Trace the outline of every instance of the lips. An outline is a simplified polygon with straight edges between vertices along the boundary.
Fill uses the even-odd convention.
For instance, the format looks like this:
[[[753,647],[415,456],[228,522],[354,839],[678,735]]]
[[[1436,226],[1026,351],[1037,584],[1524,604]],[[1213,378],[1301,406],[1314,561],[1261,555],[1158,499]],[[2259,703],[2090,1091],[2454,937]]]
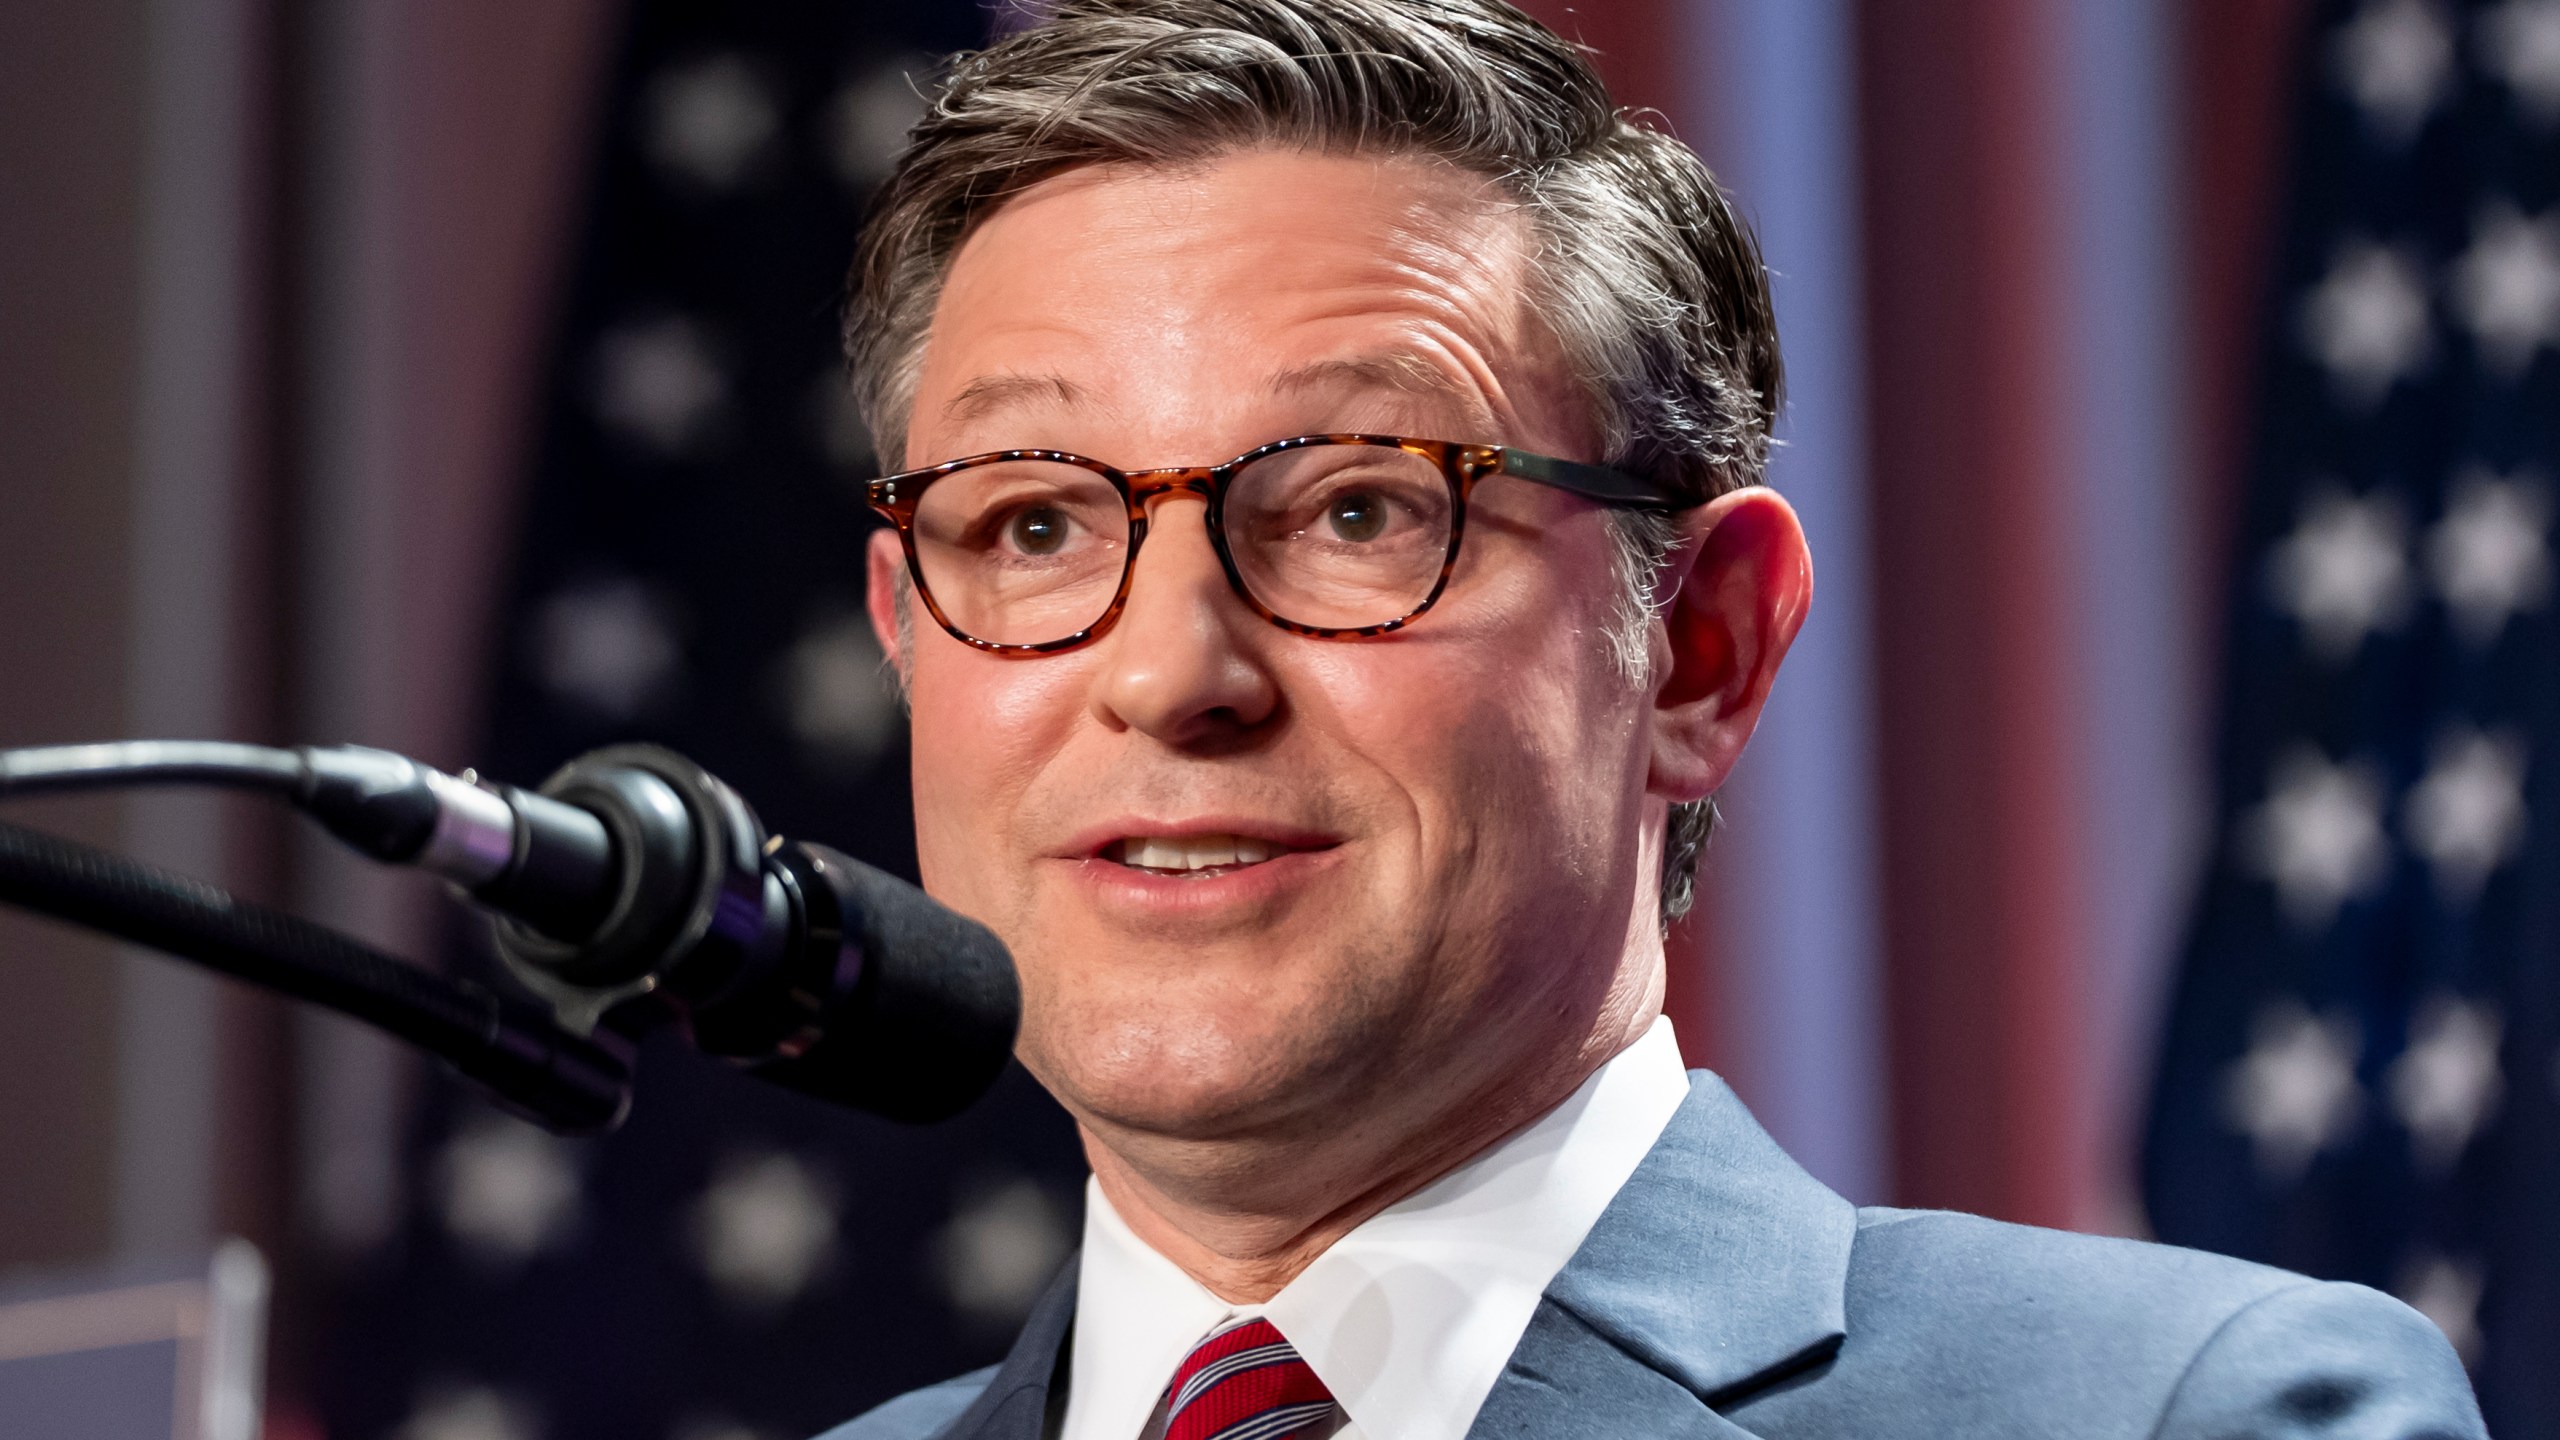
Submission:
[[[1101,857],[1128,867],[1167,873],[1203,872],[1259,864],[1290,851],[1292,847],[1261,838],[1235,834],[1215,833],[1174,836],[1127,837],[1104,847]]]
[[[1064,867],[1062,878],[1110,923],[1144,926],[1205,926],[1213,929],[1270,918],[1297,903],[1341,871],[1351,851],[1350,836],[1239,812],[1174,815],[1129,813],[1097,818],[1050,855],[1049,863]]]
[[[1049,853],[1057,859],[1074,863],[1102,878],[1107,875],[1130,881],[1200,881],[1220,877],[1275,874],[1328,854],[1344,843],[1345,837],[1323,829],[1241,812],[1180,815],[1125,813],[1094,819]]]

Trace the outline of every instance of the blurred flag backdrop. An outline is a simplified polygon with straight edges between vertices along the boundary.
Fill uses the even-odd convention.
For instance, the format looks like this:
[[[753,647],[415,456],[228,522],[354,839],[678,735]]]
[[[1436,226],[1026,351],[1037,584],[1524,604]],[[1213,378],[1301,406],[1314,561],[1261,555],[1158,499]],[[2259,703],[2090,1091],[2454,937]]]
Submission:
[[[2301,51],[2291,196],[2270,283],[2253,462],[2228,619],[2213,855],[2184,956],[2146,1139],[2144,1199],[2162,1237],[2391,1288],[2434,1316],[2474,1364],[2499,1435],[2560,1435],[2560,1252],[2533,1224],[2560,1193],[2560,732],[2550,551],[2560,440],[2560,0],[2323,0]],[[2070,565],[2055,595],[1955,557],[1914,569],[1933,531],[1860,518],[1976,503],[1975,420],[2047,427],[2070,405],[2018,402],[1988,381],[1942,405],[1944,318],[1896,304],[1964,277],[2013,291],[2030,271],[1972,243],[1972,200],[1897,180],[1938,171],[1932,124],[1990,180],[2012,176],[2013,99],[2043,93],[2028,72],[1950,82],[1934,51],[1883,43],[1910,27],[1952,45],[1945,16],[1838,0],[1632,1],[1588,10],[1631,98],[1679,112],[1706,149],[1729,152],[1771,244],[1798,377],[1794,441],[1776,476],[1815,521],[1830,600],[1755,760],[1768,797],[1723,846],[1722,982],[1701,1014],[1747,1041],[1725,1060],[1786,1141],[1859,1199],[1972,1205],[2016,1218],[2093,1223],[2057,1175],[2096,1163],[2082,1108],[1999,1104],[2090,1089],[2100,1068],[2060,1011],[2021,1005],[2006,1030],[1938,1032],[1928,992],[1972,1016],[1985,986],[2104,967],[2041,941],[1988,965],[1963,926],[1874,902],[1874,855],[1934,856],[2032,895],[2078,860],[1990,846],[1960,805],[1889,803],[1860,756],[1914,765],[1895,737],[1973,733],[1972,710],[1889,681],[1896,643],[1929,668],[1963,655],[1904,623],[1918,577],[2007,606],[2084,605],[2099,622],[2056,653],[2122,681],[2102,710],[2156,723],[2178,711],[2173,674],[2115,624],[2177,567]],[[492,774],[531,779],[588,747],[638,737],[675,745],[739,786],[770,823],[900,870],[912,864],[901,720],[860,613],[864,438],[844,408],[834,323],[859,208],[918,106],[914,81],[940,52],[982,41],[987,12],[964,0],[800,6],[634,0],[599,122],[583,239],[557,322],[480,756]],[[812,1432],[894,1392],[991,1360],[1073,1237],[1082,1167],[1065,1120],[1023,1075],[953,1126],[905,1131],[770,1090],[679,1052],[648,1055],[632,1128],[606,1142],[558,1143],[440,1087],[418,1108],[398,1237],[349,1277],[318,1370],[327,1433],[359,1440],[766,1440]],[[2178,782],[2121,732],[2092,726],[2077,768],[2113,780],[2066,797],[2097,867],[2091,890],[2170,894],[2182,850],[2158,843],[2152,878],[2128,874],[2124,794],[2172,807]],[[2016,483],[2096,502],[2172,483],[2109,430],[2105,444],[2017,447]],[[2030,198],[2107,238],[2145,217],[2139,164],[2081,165]],[[2117,400],[2199,356],[2212,337],[2109,351],[2073,394]],[[2171,286],[2101,245],[2075,284],[2172,314]],[[2056,304],[2027,339],[2028,373],[2077,373],[2065,337],[2120,335]],[[1878,422],[1874,463],[1861,459],[1861,375],[1885,418],[1959,414],[1944,473],[1915,466],[1944,435]],[[2147,1006],[2108,1001],[2091,1034],[2139,1051]],[[2084,115],[2042,129],[2140,136],[2165,114]],[[2062,1070],[1968,1068],[1973,1053],[2050,1052]],[[2091,522],[2104,558],[2140,549],[2123,525]],[[2031,1145],[2004,1118],[2033,1111],[2060,1129]],[[2084,73],[2113,76],[2128,61],[2111,40]],[[2135,960],[2158,951],[2099,906]],[[1927,896],[1944,876],[1922,864],[1899,883]],[[1897,241],[1860,260],[1861,224]]]
[[[2392,1290],[2438,1321],[2474,1370],[2493,1434],[2560,1437],[2560,1251],[2550,1235],[2560,1179],[2560,633],[2553,616],[2551,538],[2560,454],[2560,7],[2547,0],[2364,0],[2325,5],[2303,53],[2292,184],[2261,359],[2261,405],[2227,627],[2216,852],[2184,957],[2145,1155],[2147,1208],[2162,1238]]]
[[[921,107],[918,88],[940,53],[984,42],[984,15],[967,0],[778,5],[643,0],[632,6],[598,129],[583,241],[565,286],[492,676],[484,768],[528,781],[592,746],[653,739],[695,757],[753,799],[770,829],[820,839],[890,870],[914,870],[902,717],[861,611],[869,453],[846,406],[836,337],[842,283],[862,205]],[[1065,1116],[1018,1070],[963,1120],[922,1130],[898,1127],[792,1096],[675,1048],[650,1049],[629,1128],[605,1141],[560,1142],[436,1079],[419,1109],[397,1239],[362,1263],[335,1313],[318,1378],[326,1433],[349,1440],[777,1440],[811,1434],[895,1393],[994,1360],[1073,1240],[1083,1169]]]

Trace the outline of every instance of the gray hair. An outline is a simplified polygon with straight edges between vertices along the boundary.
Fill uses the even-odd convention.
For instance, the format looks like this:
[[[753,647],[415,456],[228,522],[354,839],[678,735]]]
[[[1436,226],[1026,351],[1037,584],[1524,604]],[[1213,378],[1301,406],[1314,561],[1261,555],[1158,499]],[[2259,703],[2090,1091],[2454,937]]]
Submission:
[[[1762,478],[1782,373],[1766,274],[1753,237],[1705,166],[1682,144],[1616,107],[1583,52],[1501,0],[1065,0],[1049,20],[954,60],[875,202],[853,266],[844,332],[856,402],[884,458],[901,456],[924,341],[947,265],[973,226],[1009,197],[1047,177],[1087,164],[1179,165],[1258,145],[1428,157],[1492,179],[1520,204],[1538,243],[1539,307],[1590,398],[1604,463],[1668,481],[1699,503]],[[1613,511],[1621,599],[1604,643],[1630,682],[1646,680],[1656,579],[1679,532],[1665,516]],[[1687,911],[1714,814],[1712,799],[1673,807],[1665,843],[1660,906],[1665,924]]]

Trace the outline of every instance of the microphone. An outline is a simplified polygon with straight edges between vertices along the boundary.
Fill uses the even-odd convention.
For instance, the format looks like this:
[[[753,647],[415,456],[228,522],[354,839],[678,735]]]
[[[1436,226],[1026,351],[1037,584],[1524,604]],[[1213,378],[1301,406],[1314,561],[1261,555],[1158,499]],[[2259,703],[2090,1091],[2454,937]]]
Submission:
[[[472,897],[503,916],[496,928],[497,952],[518,981],[549,1002],[567,1029],[638,1028],[662,1020],[683,1024],[696,1045],[781,1085],[900,1120],[925,1123],[958,1113],[987,1090],[1010,1057],[1019,1019],[1020,991],[1009,953],[989,930],[930,899],[918,888],[825,847],[769,835],[739,795],[688,759],[661,747],[628,744],[588,753],[560,769],[535,792],[425,781],[439,801],[438,825],[414,862],[431,868],[483,863],[507,840],[509,863],[468,887]],[[509,812],[501,824],[491,796]],[[606,833],[597,847],[589,823]]]
[[[918,1124],[950,1117],[984,1094],[1009,1060],[1019,1018],[1019,987],[1009,954],[992,933],[904,882],[825,847],[769,835],[741,796],[690,760],[661,746],[621,745],[579,756],[532,791],[444,773],[392,752],[353,746],[277,749],[206,742],[134,742],[0,752],[0,795],[150,782],[203,782],[282,793],[342,841],[377,860],[420,868],[448,880],[493,916],[495,948],[512,977],[546,1003],[561,1029],[604,1042],[672,1023],[700,1049],[816,1097]]]

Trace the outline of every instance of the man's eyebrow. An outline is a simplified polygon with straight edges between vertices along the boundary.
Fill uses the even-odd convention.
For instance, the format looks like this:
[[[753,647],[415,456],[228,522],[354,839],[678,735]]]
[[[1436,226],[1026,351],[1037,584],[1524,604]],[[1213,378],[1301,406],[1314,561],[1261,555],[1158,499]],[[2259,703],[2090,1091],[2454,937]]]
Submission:
[[[941,408],[944,422],[955,425],[968,423],[1004,409],[1043,404],[1072,408],[1087,405],[1090,399],[1083,388],[1061,376],[998,374],[977,377],[960,388]]]
[[[1330,359],[1293,367],[1272,378],[1269,388],[1280,395],[1384,389],[1410,396],[1447,400],[1461,407],[1469,423],[1480,427],[1490,424],[1492,414],[1483,397],[1474,388],[1418,356],[1400,351],[1368,356]]]

